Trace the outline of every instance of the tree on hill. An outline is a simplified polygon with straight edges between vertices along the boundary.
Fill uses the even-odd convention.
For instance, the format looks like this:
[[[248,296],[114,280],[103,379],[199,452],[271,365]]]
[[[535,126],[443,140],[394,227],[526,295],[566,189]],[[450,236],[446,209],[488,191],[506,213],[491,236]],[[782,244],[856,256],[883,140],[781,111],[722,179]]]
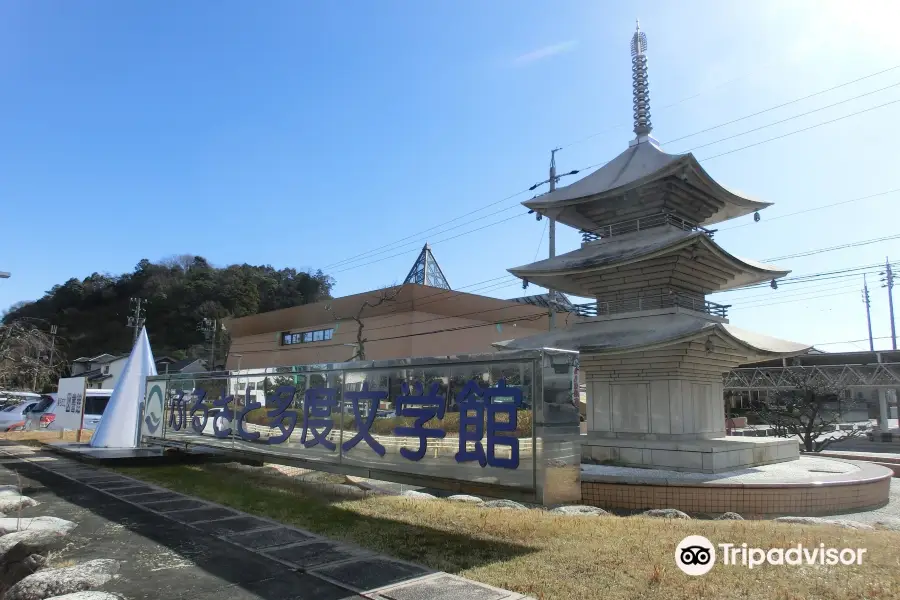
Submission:
[[[64,341],[67,362],[81,356],[93,356],[103,353],[128,353],[131,348],[133,333],[126,325],[130,310],[130,298],[139,297],[146,301],[146,325],[155,354],[161,355],[208,358],[208,346],[198,326],[203,318],[216,319],[245,316],[329,299],[334,280],[321,271],[304,272],[289,268],[277,270],[270,266],[232,265],[217,269],[200,256],[182,255],[154,263],[146,259],[140,261],[132,273],[117,275],[94,273],[82,280],[74,278],[52,288],[36,301],[16,304],[3,315],[2,323],[7,325],[24,319],[58,326],[58,339]]]

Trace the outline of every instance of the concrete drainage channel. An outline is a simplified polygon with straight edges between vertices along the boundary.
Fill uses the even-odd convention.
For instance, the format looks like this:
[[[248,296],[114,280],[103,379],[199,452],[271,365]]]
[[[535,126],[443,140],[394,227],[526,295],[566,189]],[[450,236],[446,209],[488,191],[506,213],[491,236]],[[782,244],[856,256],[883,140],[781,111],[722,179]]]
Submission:
[[[72,499],[81,486],[107,497],[139,519],[168,524],[181,534],[180,547],[187,547],[192,540],[203,546],[195,555],[207,557],[213,550],[237,561],[248,572],[234,575],[247,581],[222,580],[205,582],[211,598],[273,600],[348,600],[353,597],[386,600],[451,600],[458,597],[482,600],[526,600],[525,596],[373,553],[362,548],[329,540],[313,533],[177,493],[167,489],[24,446],[0,446],[0,464],[20,463],[33,474],[29,477],[62,477],[73,488]],[[56,568],[48,564],[47,556],[62,545],[78,523],[47,515],[32,519],[0,519],[0,568],[10,582],[1,600],[42,600],[54,597],[69,600],[109,600],[117,598],[206,598],[203,594],[184,589],[182,596],[176,586],[162,594],[169,580],[146,584],[158,588],[149,590],[114,582],[127,576],[120,567],[129,557],[101,558]],[[0,487],[0,508],[4,497],[28,498]],[[1,528],[15,521],[21,531],[7,532]],[[263,572],[252,582],[251,561]],[[194,578],[214,580],[206,571]],[[77,596],[63,596],[73,592],[83,592]],[[120,521],[135,520],[125,515]]]

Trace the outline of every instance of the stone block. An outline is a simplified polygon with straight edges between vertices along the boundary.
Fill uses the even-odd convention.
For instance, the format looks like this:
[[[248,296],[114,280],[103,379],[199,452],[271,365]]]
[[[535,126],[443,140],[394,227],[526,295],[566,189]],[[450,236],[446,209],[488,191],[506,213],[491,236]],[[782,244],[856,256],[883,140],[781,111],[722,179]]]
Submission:
[[[653,465],[686,470],[690,470],[703,471],[702,453],[698,452],[659,450],[654,449],[651,453],[651,460]]]

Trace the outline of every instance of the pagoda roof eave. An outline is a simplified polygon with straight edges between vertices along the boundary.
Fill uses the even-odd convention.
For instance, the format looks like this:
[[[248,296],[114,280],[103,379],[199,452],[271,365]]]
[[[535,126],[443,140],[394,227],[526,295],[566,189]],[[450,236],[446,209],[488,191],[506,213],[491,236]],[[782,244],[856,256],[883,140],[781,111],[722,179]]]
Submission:
[[[651,230],[613,237],[596,243],[586,244],[574,251],[508,270],[513,275],[542,286],[547,284],[554,289],[577,295],[584,295],[583,290],[568,289],[562,280],[567,276],[622,267],[632,263],[649,260],[698,243],[703,245],[719,259],[729,264],[736,272],[733,281],[715,291],[723,291],[783,277],[791,272],[775,266],[737,257],[727,252],[706,234],[698,231],[685,231],[672,227],[665,231]]]
[[[739,217],[764,209],[773,204],[756,200],[730,190],[713,179],[692,154],[672,155],[663,152],[650,143],[643,143],[630,148],[586,177],[569,185],[523,202],[524,207],[540,212],[546,212],[561,222],[574,227],[590,229],[582,222],[568,222],[567,216],[574,216],[566,208],[622,196],[630,190],[644,186],[654,181],[682,173],[695,175],[698,184],[723,202],[725,207],[700,224],[708,225]]]
[[[519,349],[549,347],[594,354],[611,354],[644,351],[669,346],[702,337],[717,334],[746,350],[749,357],[779,358],[795,356],[806,352],[813,346],[772,337],[693,315],[678,313],[672,314],[645,316],[578,323],[566,329],[551,331],[523,338],[494,343],[497,349]]]

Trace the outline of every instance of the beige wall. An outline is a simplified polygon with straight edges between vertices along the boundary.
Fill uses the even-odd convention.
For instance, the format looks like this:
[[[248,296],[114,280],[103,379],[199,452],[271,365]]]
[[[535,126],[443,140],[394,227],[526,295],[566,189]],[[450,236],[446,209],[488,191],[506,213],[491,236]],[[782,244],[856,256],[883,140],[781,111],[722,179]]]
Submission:
[[[493,352],[492,343],[541,333],[548,330],[548,319],[540,307],[457,292],[446,292],[409,284],[404,287],[404,295],[387,307],[380,306],[372,312],[387,312],[363,317],[366,360],[376,360],[417,356],[436,356],[461,353]],[[332,306],[328,312],[317,305],[308,305],[234,320],[231,324],[232,342],[226,366],[231,369],[348,361],[354,354],[355,348],[344,344],[356,343],[358,326],[352,319],[328,320],[324,317],[352,313],[366,300],[364,295],[333,300],[335,305],[343,305],[340,312]],[[338,324],[332,340],[285,346],[281,346],[281,331],[299,332],[334,327]],[[446,301],[435,302],[434,297],[437,293],[446,296]],[[428,310],[417,310],[415,304],[426,305]],[[496,326],[497,321],[508,321],[501,324],[502,330],[498,332]],[[358,304],[348,304],[349,300],[355,298]]]

